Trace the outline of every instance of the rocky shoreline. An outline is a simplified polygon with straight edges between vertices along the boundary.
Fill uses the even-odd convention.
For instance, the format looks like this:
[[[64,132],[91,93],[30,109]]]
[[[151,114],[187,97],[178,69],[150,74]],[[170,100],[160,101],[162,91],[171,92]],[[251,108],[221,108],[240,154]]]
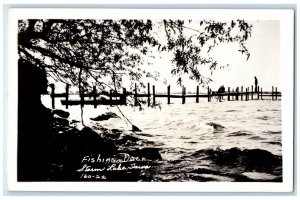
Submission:
[[[97,125],[97,132],[91,127],[85,127],[80,131],[76,126],[79,122],[69,121],[67,112],[59,110],[53,110],[53,122],[50,129],[51,135],[51,142],[52,149],[50,153],[51,154],[48,164],[48,170],[49,174],[46,181],[132,181],[151,180],[151,173],[152,169],[161,158],[158,148],[140,148],[138,144],[141,140],[133,136],[123,134],[121,130],[115,129],[110,130]],[[94,158],[100,155],[108,160],[116,159],[122,155],[128,157],[121,162],[117,163],[109,163],[99,162]],[[107,120],[111,117],[116,117],[115,113],[109,113],[105,115],[103,120]],[[100,116],[98,120],[102,117]]]

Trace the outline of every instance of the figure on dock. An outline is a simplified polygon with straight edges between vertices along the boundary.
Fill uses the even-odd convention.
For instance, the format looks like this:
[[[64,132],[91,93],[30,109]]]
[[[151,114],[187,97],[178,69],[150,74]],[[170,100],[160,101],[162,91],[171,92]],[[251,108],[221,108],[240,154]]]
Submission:
[[[225,92],[225,88],[223,84],[222,86],[219,87],[218,91],[215,92],[215,91],[212,92],[212,96],[216,96],[217,101],[222,102],[223,96],[221,94]]]
[[[255,81],[255,92],[257,92],[258,85],[258,81],[256,76],[254,77]]]

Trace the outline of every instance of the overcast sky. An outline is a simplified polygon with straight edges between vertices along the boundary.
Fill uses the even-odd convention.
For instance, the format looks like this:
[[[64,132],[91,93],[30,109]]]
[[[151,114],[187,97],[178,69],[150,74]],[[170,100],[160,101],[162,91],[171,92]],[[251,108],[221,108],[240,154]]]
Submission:
[[[273,85],[274,86],[280,88],[280,79],[279,81],[280,73],[280,25],[279,21],[246,21],[253,25],[251,38],[247,41],[246,45],[251,54],[251,55],[248,61],[246,60],[246,56],[237,51],[239,49],[237,44],[222,44],[215,48],[210,54],[213,57],[220,63],[225,64],[223,65],[229,64],[228,68],[218,70],[214,71],[211,77],[214,81],[209,86],[215,90],[221,85],[228,87],[235,88],[239,86],[249,87],[254,84],[254,76],[257,76],[259,85],[265,90],[271,91]],[[168,84],[172,85],[174,89],[178,88],[175,83],[177,78],[171,78],[170,75],[171,65],[168,58],[165,57],[160,59],[156,59],[153,63],[153,68],[161,73],[161,81],[166,77],[168,81]],[[187,90],[191,90],[193,91],[197,84],[191,81],[186,81],[185,83]],[[161,87],[165,87],[162,84]]]
[[[227,69],[216,71],[213,75],[214,84],[217,85],[222,84],[235,87],[243,85],[245,86],[254,84],[254,76],[257,76],[259,84],[263,89],[271,90],[272,86],[279,86],[280,82],[279,78],[280,66],[280,37],[279,33],[280,29],[279,21],[259,21],[250,23],[253,24],[252,36],[247,42],[247,46],[251,54],[250,58],[247,62],[244,56],[235,50],[237,49],[231,47],[235,45],[226,45],[230,48],[223,48],[216,49],[216,55],[220,60],[230,64],[230,67]]]

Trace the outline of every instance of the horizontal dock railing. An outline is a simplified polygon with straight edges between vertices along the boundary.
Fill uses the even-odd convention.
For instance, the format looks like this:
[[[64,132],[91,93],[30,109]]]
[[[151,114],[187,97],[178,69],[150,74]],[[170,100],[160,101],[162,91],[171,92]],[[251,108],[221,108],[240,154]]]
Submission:
[[[257,86],[257,88],[253,87],[254,86],[244,88],[243,86],[232,89],[228,86],[227,91],[220,93],[213,91],[208,86],[207,93],[199,93],[199,86],[196,87],[195,93],[186,93],[186,87],[182,86],[182,93],[171,94],[171,85],[167,86],[167,92],[162,94],[160,93],[156,93],[155,85],[152,86],[152,94],[151,91],[150,83],[147,84],[147,93],[138,93],[138,89],[136,84],[133,92],[127,92],[124,87],[122,93],[118,93],[117,91],[111,90],[109,92],[103,91],[97,92],[95,85],[92,91],[88,93],[83,93],[80,95],[78,100],[73,100],[69,99],[69,86],[70,85],[66,84],[66,93],[55,93],[55,88],[54,84],[50,84],[51,90],[52,108],[55,108],[55,98],[65,98],[61,102],[68,110],[68,106],[81,105],[81,106],[88,105],[94,105],[94,108],[97,108],[97,105],[127,105],[127,96],[133,96],[135,106],[139,106],[139,98],[147,98],[147,102],[148,106],[155,105],[157,98],[167,98],[167,103],[171,105],[171,98],[178,98],[182,99],[182,104],[186,104],[186,98],[194,98],[196,103],[199,103],[199,98],[207,98],[208,103],[214,98],[218,100],[238,101],[239,100],[245,101],[254,100],[263,100],[267,97],[271,97],[271,100],[278,100],[281,96],[281,92],[277,91],[277,87],[272,86],[272,90],[268,92],[269,91],[264,91],[261,87]],[[87,96],[90,99],[86,99]]]

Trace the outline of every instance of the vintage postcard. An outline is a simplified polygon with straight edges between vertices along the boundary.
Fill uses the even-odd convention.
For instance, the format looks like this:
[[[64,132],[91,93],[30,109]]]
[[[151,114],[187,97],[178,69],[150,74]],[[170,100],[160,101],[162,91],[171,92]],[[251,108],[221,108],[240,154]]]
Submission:
[[[10,191],[140,191],[235,192],[291,192],[293,188],[293,118],[294,10],[262,10],[151,9],[10,9],[8,27],[8,86],[8,167],[8,187]]]

